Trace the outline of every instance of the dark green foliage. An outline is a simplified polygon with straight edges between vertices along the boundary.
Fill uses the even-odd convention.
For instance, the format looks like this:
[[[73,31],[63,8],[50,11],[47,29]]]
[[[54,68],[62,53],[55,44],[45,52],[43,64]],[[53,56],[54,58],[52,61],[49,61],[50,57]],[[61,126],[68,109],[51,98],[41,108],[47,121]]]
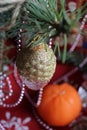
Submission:
[[[87,58],[87,54],[85,54],[82,50],[81,53],[78,49],[78,51],[75,51],[71,53],[67,52],[66,57],[66,63],[71,64],[75,66],[80,68],[80,70],[87,73],[87,63],[81,67],[79,66],[81,62],[82,63],[85,58],[86,56]]]
[[[21,28],[23,31],[22,36],[25,38],[24,45],[26,42],[27,46],[35,46],[43,42],[44,41],[47,43],[51,37],[52,38],[53,38],[57,36],[60,36],[61,32],[63,35],[63,40],[64,48],[63,53],[62,51],[61,53],[60,47],[61,46],[57,45],[54,47],[58,48],[58,54],[60,58],[61,58],[63,63],[66,61],[67,45],[67,38],[68,34],[72,33],[72,28],[76,27],[77,24],[82,17],[83,17],[87,10],[87,4],[84,5],[77,9],[72,12],[71,13],[69,9],[66,9],[66,0],[60,0],[59,4],[58,5],[58,0],[46,0],[48,1],[42,0],[27,0],[23,5],[20,12],[15,25],[11,30],[7,31],[7,37],[16,37],[19,30]],[[62,55],[62,56],[59,55],[62,53]],[[35,38],[38,37],[38,39]]]
[[[16,35],[19,28],[21,28],[26,31],[24,31],[23,36],[29,35],[27,42],[29,44],[33,39],[36,35],[40,34],[44,35],[46,40],[48,40],[48,38],[60,35],[62,33],[66,34],[71,32],[70,31],[71,27],[74,27],[76,24],[84,14],[84,12],[82,11],[84,7],[82,7],[72,12],[71,12],[68,10],[66,10],[66,1],[64,0],[60,0],[60,6],[58,6],[57,0],[47,0],[47,2],[44,0],[28,0],[30,1],[26,1],[22,7],[18,18],[15,26],[12,30],[8,32],[9,36],[11,36],[11,37]],[[70,17],[73,15],[75,15],[75,18],[73,19]],[[68,15],[70,12],[70,16]],[[25,21],[24,22],[24,23],[21,22]]]

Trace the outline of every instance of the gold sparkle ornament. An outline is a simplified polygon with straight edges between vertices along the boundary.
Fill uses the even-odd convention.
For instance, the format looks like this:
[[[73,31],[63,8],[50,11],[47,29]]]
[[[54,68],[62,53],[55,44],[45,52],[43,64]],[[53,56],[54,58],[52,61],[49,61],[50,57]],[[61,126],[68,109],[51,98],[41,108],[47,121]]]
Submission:
[[[26,85],[29,88],[33,90],[38,90],[48,84],[48,83],[51,79],[55,71],[56,63],[56,58],[53,51],[47,44],[43,43],[41,44],[40,44],[32,48],[28,47],[22,48],[22,49],[19,53],[16,60],[16,64],[17,68],[22,80]]]

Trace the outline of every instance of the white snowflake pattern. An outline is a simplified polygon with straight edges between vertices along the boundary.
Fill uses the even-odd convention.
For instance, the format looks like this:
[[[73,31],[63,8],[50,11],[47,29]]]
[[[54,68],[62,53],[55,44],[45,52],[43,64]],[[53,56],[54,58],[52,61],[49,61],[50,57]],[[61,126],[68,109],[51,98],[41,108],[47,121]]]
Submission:
[[[17,118],[17,123],[15,125],[15,130],[29,130],[29,127],[28,127],[24,125],[31,121],[31,118],[27,118],[22,121],[22,119],[21,118]]]
[[[14,126],[14,130],[29,130],[29,127],[25,125],[31,121],[31,117],[27,117],[23,120],[20,118],[19,117],[15,117],[15,116],[11,118],[11,113],[10,112],[6,112],[5,114],[6,120],[3,120],[3,118],[0,122],[3,126],[9,130],[10,129]]]

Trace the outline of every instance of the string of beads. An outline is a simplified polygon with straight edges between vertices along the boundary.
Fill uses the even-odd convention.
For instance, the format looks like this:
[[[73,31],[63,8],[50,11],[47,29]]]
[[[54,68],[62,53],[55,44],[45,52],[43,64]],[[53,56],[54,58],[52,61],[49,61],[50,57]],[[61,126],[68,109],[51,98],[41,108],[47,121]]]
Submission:
[[[53,130],[53,128],[52,128],[41,120],[37,114],[35,109],[33,107],[32,110],[33,108],[33,113],[38,123],[43,126],[46,130]]]
[[[13,92],[12,87],[12,86],[9,76],[5,75],[7,74],[2,74],[2,71],[0,74],[0,105],[7,108],[17,107],[15,106],[19,105],[22,100],[24,96],[25,86],[22,82],[21,87],[22,88],[21,91],[20,95],[17,101],[13,104],[7,104],[3,102],[5,101],[10,97],[11,97]],[[5,78],[8,85],[8,89],[9,89],[7,96],[4,91],[6,90],[3,90],[3,88],[5,84],[3,81],[3,78],[5,81]]]
[[[81,36],[81,34],[78,34],[75,40],[75,41],[69,51],[69,52],[73,52],[77,45]],[[80,30],[81,32],[84,28],[85,24],[87,20],[87,14],[86,14],[83,19],[81,23]]]
[[[21,102],[24,96],[25,86],[26,85],[22,84],[22,88],[20,96],[16,103],[12,104],[7,104],[3,103],[2,106],[8,108],[12,108],[18,106]]]
[[[30,98],[29,93],[28,95],[26,91],[25,90],[25,94],[31,103],[34,107],[38,107],[40,104],[42,99],[43,89],[42,87],[39,91],[38,100],[37,98],[37,103],[34,103],[32,99]],[[22,87],[22,83],[23,85],[25,84],[21,82],[19,78],[18,78],[16,65],[14,63],[14,74],[13,72],[14,76],[14,77],[17,83],[20,88]]]
[[[13,90],[12,89],[12,85],[10,81],[9,77],[6,76],[6,74],[2,74],[2,71],[0,74],[0,105],[2,105],[4,101],[10,97],[11,95],[12,97]],[[5,94],[5,91],[4,93],[5,90],[3,90],[5,83],[2,81],[5,79],[5,77],[8,85],[8,87],[9,91]]]

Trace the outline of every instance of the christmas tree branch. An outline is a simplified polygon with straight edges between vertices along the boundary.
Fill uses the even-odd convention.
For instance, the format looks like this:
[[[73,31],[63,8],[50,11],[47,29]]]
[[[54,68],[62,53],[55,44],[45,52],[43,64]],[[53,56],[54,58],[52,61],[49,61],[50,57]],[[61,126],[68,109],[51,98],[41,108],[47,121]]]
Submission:
[[[16,20],[19,14],[21,6],[25,0],[21,0],[19,3],[16,1],[15,0],[16,4],[11,2],[15,2],[13,1],[8,2],[10,1],[4,1],[0,3],[1,5],[4,4],[8,3],[12,5],[8,5],[4,7],[1,6],[0,9],[0,13],[5,12],[3,11],[7,11],[13,7],[15,7],[11,20],[11,22],[7,25],[2,26],[1,25],[0,30],[4,30],[4,31],[8,30],[15,25]]]
[[[67,46],[67,36],[68,35],[64,34],[64,47],[63,52],[62,63],[65,63],[66,59]]]
[[[79,8],[78,8],[72,12],[70,12],[70,10],[66,8],[66,1],[64,0],[60,0],[59,5],[57,0],[28,0],[30,1],[25,1],[25,2],[22,7],[15,25],[11,30],[7,32],[7,35],[13,37],[17,36],[17,32],[20,28],[23,30],[22,37],[26,40],[23,42],[27,43],[27,46],[35,46],[39,44],[43,41],[45,40],[47,44],[50,38],[54,38],[58,36],[59,36],[60,38],[61,34],[66,35],[65,41],[67,42],[68,35],[76,33],[73,30],[77,28],[78,30],[78,28],[76,25],[81,21],[79,21],[83,16],[87,10],[85,7],[87,6],[87,4],[84,5]],[[64,52],[62,56],[63,60],[63,64],[65,62],[66,52],[67,51],[66,48],[67,43],[65,44],[64,45]],[[38,36],[38,35],[42,35],[36,40],[33,39]],[[56,45],[55,49],[56,48],[58,47],[58,51],[60,52],[59,45]],[[60,58],[60,55],[59,56]]]
[[[15,5],[7,5],[9,6],[2,8],[4,7],[0,7],[0,13],[5,12],[15,7],[13,6]]]
[[[0,19],[0,71],[3,71],[3,64],[7,64],[5,63],[9,62],[8,57],[5,55],[3,54],[7,52],[8,51],[4,48],[6,47],[5,45],[6,35],[6,31],[10,29],[15,25],[15,23],[20,11],[20,9],[22,5],[25,0],[9,0],[11,1],[7,0],[2,0],[4,1],[0,1],[0,17],[2,17],[2,19]],[[13,13],[12,15],[10,14]],[[7,48],[9,48],[8,46]]]
[[[2,0],[1,2],[0,0],[0,5],[8,4],[12,4],[24,2],[26,0],[9,0],[11,1],[7,0]]]

